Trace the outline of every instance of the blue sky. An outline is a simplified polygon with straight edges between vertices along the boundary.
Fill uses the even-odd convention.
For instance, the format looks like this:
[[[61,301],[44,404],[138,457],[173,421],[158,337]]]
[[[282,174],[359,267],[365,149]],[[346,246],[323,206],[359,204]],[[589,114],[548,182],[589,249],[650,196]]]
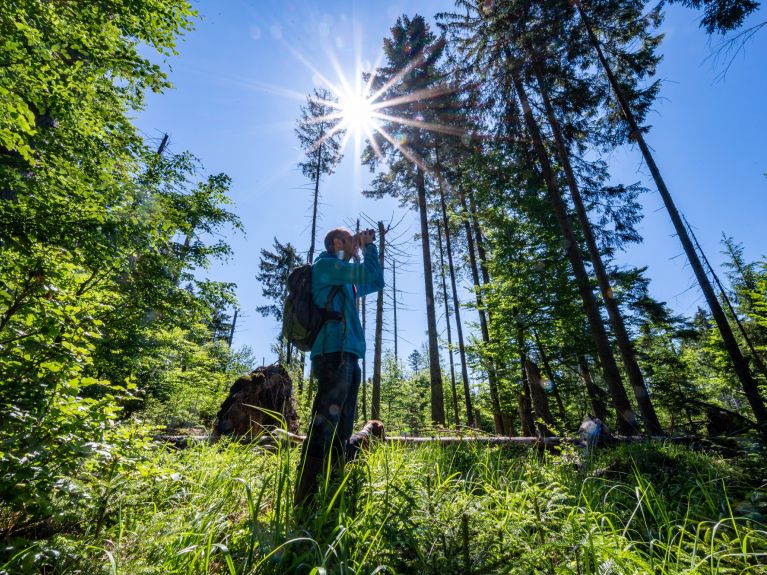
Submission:
[[[233,180],[231,194],[247,233],[228,236],[235,256],[209,270],[213,279],[237,282],[241,309],[234,345],[251,345],[256,356],[271,361],[270,346],[279,329],[275,321],[258,315],[254,307],[263,303],[260,286],[255,278],[261,248],[271,247],[274,236],[307,251],[309,244],[311,190],[296,165],[302,155],[293,128],[305,95],[320,83],[319,74],[338,83],[338,71],[353,80],[356,69],[375,66],[385,36],[398,15],[419,13],[427,17],[452,8],[451,1],[387,2],[329,0],[321,2],[297,2],[265,0],[201,0],[194,3],[202,18],[178,46],[179,55],[170,60],[170,78],[175,88],[162,95],[151,95],[136,124],[149,139],[169,132],[172,151],[190,150],[201,159],[208,173],[226,172]],[[764,231],[767,194],[767,117],[762,106],[767,89],[767,31],[762,31],[733,62],[723,81],[709,56],[718,39],[710,40],[697,26],[700,13],[675,6],[667,11],[658,77],[664,82],[649,120],[653,127],[647,139],[678,206],[685,214],[713,265],[719,270],[722,232],[743,243],[748,260],[765,255]],[[645,242],[618,256],[620,264],[649,266],[651,294],[682,314],[691,315],[703,301],[670,222],[637,149],[626,148],[607,157],[615,181],[626,183],[642,180],[650,191],[641,198],[646,217],[639,228]],[[400,219],[402,212],[394,200],[368,200],[360,194],[369,179],[367,168],[361,168],[353,145],[349,145],[337,172],[323,181],[318,243],[327,229],[352,222],[361,212],[375,220]],[[410,239],[412,253],[409,267],[397,276],[408,311],[399,315],[401,358],[424,340],[426,326],[419,244]],[[407,241],[419,228],[414,212],[407,214],[400,227]],[[767,8],[748,19],[752,24],[767,19]],[[474,313],[463,313],[469,322],[475,321]]]

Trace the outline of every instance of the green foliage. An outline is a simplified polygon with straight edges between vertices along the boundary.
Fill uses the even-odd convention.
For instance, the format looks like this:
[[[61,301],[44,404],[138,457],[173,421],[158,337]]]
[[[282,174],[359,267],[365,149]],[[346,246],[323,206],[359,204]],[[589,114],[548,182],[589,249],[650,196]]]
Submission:
[[[0,422],[0,493],[3,534],[48,533],[69,524],[57,515],[62,498],[78,499],[70,487],[84,468],[115,472],[132,461],[125,450],[144,433],[117,422],[148,403],[151,408],[164,400],[177,402],[172,410],[156,410],[157,422],[209,423],[226,380],[235,367],[230,350],[220,342],[228,308],[236,304],[232,284],[207,281],[197,274],[213,260],[229,255],[227,243],[211,239],[225,227],[241,228],[238,217],[228,210],[230,180],[225,174],[203,175],[198,161],[188,153],[169,156],[141,141],[130,119],[142,107],[145,90],[160,91],[170,86],[162,67],[150,58],[171,56],[178,35],[190,29],[195,13],[186,0],[132,2],[25,2],[4,5],[0,15],[0,62],[0,324],[0,411],[5,415]]]
[[[388,352],[384,355],[382,362],[381,389],[381,417],[389,434],[417,435],[427,427],[429,422],[429,391],[428,364],[424,370],[423,355],[415,349],[411,355],[415,366],[410,373],[406,373],[402,366],[394,357],[392,353]]]
[[[281,323],[284,303],[287,294],[287,280],[290,273],[294,268],[300,266],[303,262],[295,247],[289,242],[283,244],[275,236],[273,250],[262,249],[259,262],[259,270],[255,277],[261,284],[263,297],[270,301],[269,305],[259,306],[255,309],[265,317],[271,316]]]
[[[668,0],[669,4],[680,3],[685,6],[696,9],[703,9],[704,14],[699,25],[710,34],[717,33],[724,34],[741,26],[746,17],[759,8],[760,2],[752,0]]]
[[[361,460],[347,466],[343,474],[323,483],[316,511],[295,518],[290,500],[298,453],[295,448],[268,450],[230,442],[213,446],[202,445],[183,451],[143,451],[134,465],[115,465],[106,457],[99,467],[84,469],[76,482],[83,504],[76,508],[82,522],[27,549],[24,540],[13,541],[0,568],[13,573],[174,573],[370,573],[375,571],[401,573],[611,573],[714,574],[756,572],[767,556],[766,494],[755,478],[764,473],[763,459],[732,461],[670,445],[630,446],[598,452],[579,470],[567,458],[465,444],[457,447],[379,445]]]

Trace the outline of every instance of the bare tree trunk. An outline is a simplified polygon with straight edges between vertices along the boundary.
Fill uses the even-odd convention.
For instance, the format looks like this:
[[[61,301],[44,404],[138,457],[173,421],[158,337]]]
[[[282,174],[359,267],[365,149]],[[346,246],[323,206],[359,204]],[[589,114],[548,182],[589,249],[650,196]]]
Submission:
[[[316,224],[317,219],[319,187],[321,176],[321,168],[322,148],[323,144],[320,144],[317,155],[317,163],[314,180],[315,186],[313,200],[313,208],[311,232],[311,239],[309,253],[308,251],[307,263],[313,264],[315,248]],[[322,141],[323,132],[321,133],[318,141]],[[359,220],[357,225],[359,226]]]
[[[362,380],[361,384],[363,389],[362,398],[362,408],[363,418],[364,420],[367,413],[367,388],[366,365],[366,354],[364,354],[362,358],[362,363],[361,374]],[[366,326],[366,295],[361,298],[361,316],[362,320],[361,323],[363,340],[365,338]]]
[[[380,420],[381,369],[382,359],[383,308],[384,300],[384,293],[382,288],[377,295],[375,334],[374,360],[372,390],[371,413],[371,418],[375,420]],[[385,230],[383,222],[378,221],[379,241],[379,255],[382,272],[384,268],[385,238]]]
[[[442,238],[442,227],[439,219],[437,222],[437,230],[440,260],[440,272],[445,310],[445,318],[447,331],[449,362],[451,382],[452,400],[454,412],[454,419],[456,427],[460,425],[458,410],[455,370],[454,363],[452,345],[452,336],[450,320],[450,314],[445,273],[444,250]]]
[[[636,359],[636,355],[611,286],[580,192],[570,160],[569,151],[564,139],[557,119],[542,75],[540,62],[534,60],[534,65],[536,78],[542,98],[547,119],[553,134],[559,160],[565,174],[571,196],[602,296],[614,333],[625,369],[645,425],[646,432],[653,436],[661,435],[663,432]]]
[[[424,274],[430,366],[431,417],[433,423],[445,425],[445,418],[442,380],[438,345],[431,259],[431,252],[429,242],[428,217],[426,200],[425,177],[423,168],[419,165],[416,169],[416,183],[420,220]]]
[[[542,378],[538,366],[528,358],[525,363],[525,369],[527,376],[527,382],[530,393],[537,431],[539,436],[545,437],[554,435],[552,431],[554,424],[554,420],[549,407],[547,396],[541,384]]]
[[[632,139],[637,143],[654,180],[680,240],[719,330],[735,371],[756,419],[765,434],[767,432],[767,409],[757,385],[739,348],[731,328],[711,286],[674,202],[656,163],[624,95],[608,63],[588,17],[579,0],[574,0],[587,33],[612,88],[624,117],[628,123]]]
[[[237,318],[238,312],[238,310],[235,306],[235,309],[229,335],[227,339],[228,344],[230,348],[231,349],[233,341],[233,336],[234,336]]]
[[[392,268],[393,284],[393,309],[394,349],[394,358],[398,363],[398,336],[397,315],[398,307],[397,300],[396,277],[396,260],[393,260]]]
[[[445,194],[442,178],[438,179],[440,195],[440,202],[442,214],[442,222],[445,232],[445,241],[448,260],[448,264],[456,325],[456,330],[458,341],[464,397],[467,419],[467,426],[475,426],[474,412],[472,408],[472,401],[469,383],[468,368],[468,363],[466,359],[466,355],[458,294],[450,231]]]
[[[525,89],[517,71],[513,70],[511,75],[522,107],[526,125],[534,146],[555,215],[563,236],[566,252],[571,264],[587,318],[590,330],[601,362],[604,378],[607,385],[618,416],[618,428],[621,433],[628,435],[636,432],[636,416],[630,404],[617,367],[602,320],[595,297],[591,289],[577,240],[570,224],[565,203],[558,188],[551,164],[537,123],[532,113],[532,109]]]
[[[600,391],[593,382],[586,358],[581,354],[577,355],[580,374],[583,380],[590,401],[594,416],[603,421],[607,420],[607,410],[605,405],[600,396]]]
[[[470,214],[466,200],[465,194],[462,189],[459,194],[465,215],[464,223],[471,269],[480,321],[480,326],[484,344],[489,345],[490,341],[489,332],[482,294],[477,261],[475,253],[473,233],[470,221]],[[497,379],[494,366],[491,362],[487,362],[488,376],[493,413],[494,425],[496,433],[503,435],[504,431],[497,385]]]

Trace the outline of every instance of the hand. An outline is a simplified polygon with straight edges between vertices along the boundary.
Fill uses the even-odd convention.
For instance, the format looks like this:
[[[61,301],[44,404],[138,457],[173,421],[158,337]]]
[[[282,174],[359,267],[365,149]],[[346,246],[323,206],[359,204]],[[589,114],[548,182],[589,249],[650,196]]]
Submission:
[[[375,230],[370,229],[359,232],[354,238],[355,245],[363,248],[369,244],[373,243],[375,240]]]

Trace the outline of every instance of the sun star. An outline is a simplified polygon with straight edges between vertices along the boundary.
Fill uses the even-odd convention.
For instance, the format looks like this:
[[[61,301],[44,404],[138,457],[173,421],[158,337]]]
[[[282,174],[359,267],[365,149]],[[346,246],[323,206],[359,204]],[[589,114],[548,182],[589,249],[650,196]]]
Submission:
[[[358,133],[367,133],[374,125],[373,119],[374,109],[371,101],[364,95],[360,93],[350,93],[348,94],[342,94],[339,102],[342,121],[349,129]]]

